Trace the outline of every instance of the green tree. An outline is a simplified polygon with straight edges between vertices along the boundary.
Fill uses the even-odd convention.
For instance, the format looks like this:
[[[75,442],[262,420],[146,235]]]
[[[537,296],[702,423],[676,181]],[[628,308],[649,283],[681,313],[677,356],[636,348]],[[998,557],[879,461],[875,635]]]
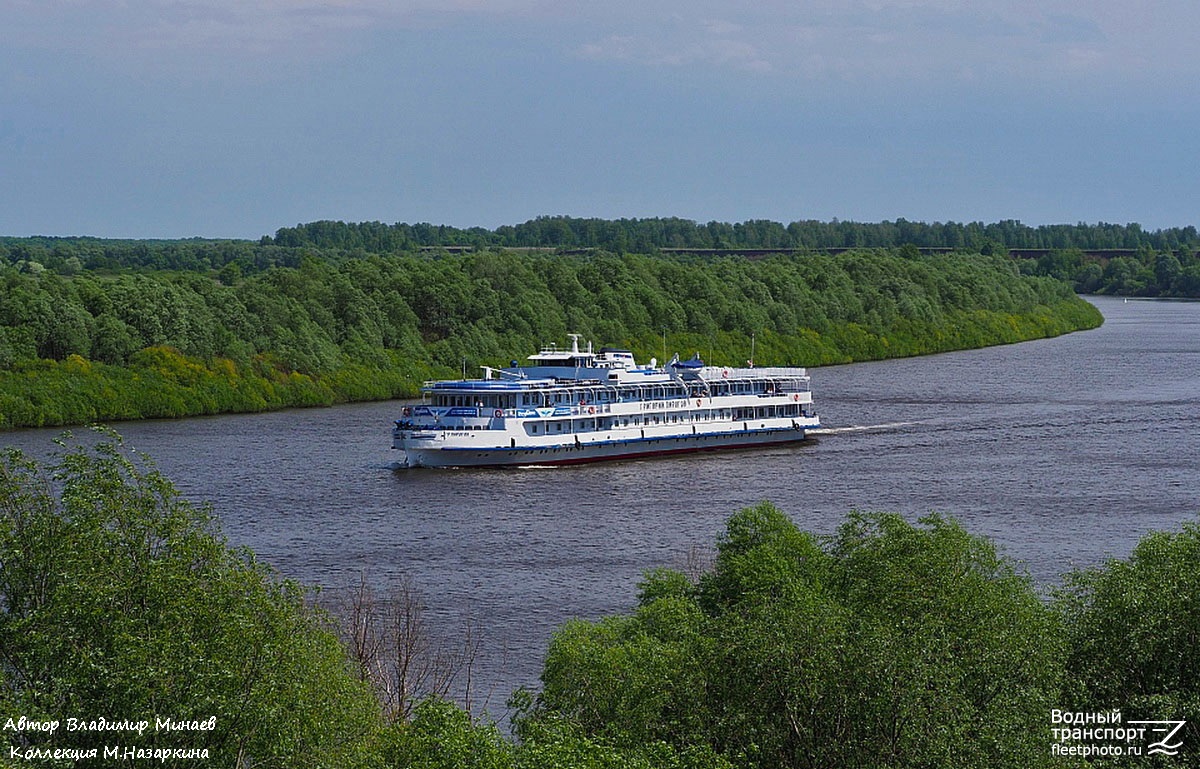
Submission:
[[[342,647],[296,585],[279,579],[248,553],[227,548],[207,510],[192,506],[156,471],[124,450],[119,441],[107,436],[93,446],[65,446],[45,467],[10,449],[0,465],[0,712],[44,719],[149,719],[151,726],[143,734],[3,732],[3,740],[22,749],[67,746],[83,749],[121,742],[148,749],[207,748],[219,765],[235,767],[358,766],[369,764],[380,724],[378,707],[350,673]],[[156,716],[185,721],[212,721],[212,730],[177,732],[155,730]]]
[[[1057,597],[1057,607],[1063,617],[1068,643],[1066,701],[1064,709],[1091,711],[1120,709],[1125,720],[1187,719],[1188,723],[1178,736],[1188,748],[1174,759],[1179,765],[1200,766],[1200,728],[1195,721],[1200,709],[1200,660],[1195,653],[1200,633],[1200,573],[1195,566],[1200,560],[1200,524],[1191,521],[1176,533],[1154,532],[1141,539],[1128,559],[1115,559],[1102,566],[1070,573]]]
[[[1175,282],[1181,273],[1183,268],[1179,260],[1172,252],[1160,252],[1155,255],[1153,265],[1156,287],[1156,293],[1164,295],[1172,295]]]
[[[1154,279],[1152,271],[1135,258],[1122,256],[1111,259],[1105,267],[1103,275],[1105,292],[1120,295],[1137,295],[1143,292]]]
[[[679,750],[660,742],[629,749],[585,735],[573,724],[555,718],[545,718],[534,721],[523,720],[518,724],[519,738],[515,743],[503,735],[495,724],[473,720],[467,712],[441,699],[431,698],[418,704],[411,720],[390,728],[384,752],[387,766],[397,769],[731,769],[730,764],[705,747],[694,746]],[[519,709],[525,707],[523,693],[514,698]]]
[[[136,332],[116,315],[106,312],[95,318],[95,334],[92,353],[94,359],[105,363],[124,364],[141,346]]]
[[[1030,584],[988,541],[968,535],[955,523],[933,515],[915,526],[892,514],[853,514],[835,537],[824,541],[798,530],[780,511],[766,503],[733,515],[719,544],[715,569],[693,586],[679,574],[656,572],[643,585],[640,604],[633,616],[568,624],[552,641],[543,675],[542,715],[568,719],[589,735],[629,747],[661,740],[675,746],[706,745],[736,764],[758,767],[1038,766],[1049,763],[1047,713],[1058,694],[1060,659],[1055,621]]]

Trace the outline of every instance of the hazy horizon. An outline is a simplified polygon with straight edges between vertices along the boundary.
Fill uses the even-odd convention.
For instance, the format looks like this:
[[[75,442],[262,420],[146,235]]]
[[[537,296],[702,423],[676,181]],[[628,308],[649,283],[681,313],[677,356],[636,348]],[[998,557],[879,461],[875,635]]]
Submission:
[[[1200,8],[1177,0],[1147,9],[1118,2],[895,0],[742,3],[481,1],[263,0],[186,3],[164,0],[88,0],[78,3],[0,2],[0,234],[136,238],[258,238],[282,227],[319,220],[421,222],[493,229],[550,214],[602,219],[676,217],[698,221],[1020,221],[1026,224],[1138,223],[1149,230],[1195,225],[1200,182],[1192,170],[1200,63],[1192,38]]]

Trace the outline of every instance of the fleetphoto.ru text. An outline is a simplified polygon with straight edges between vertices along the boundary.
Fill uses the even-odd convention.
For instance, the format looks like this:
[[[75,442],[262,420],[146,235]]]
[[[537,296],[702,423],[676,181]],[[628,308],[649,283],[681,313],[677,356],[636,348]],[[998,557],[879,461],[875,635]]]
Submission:
[[[1050,714],[1052,739],[1051,751],[1054,756],[1070,756],[1082,758],[1114,758],[1126,756],[1158,755],[1177,756],[1183,746],[1181,731],[1187,720],[1125,720],[1120,709],[1100,712],[1065,712],[1055,708]]]

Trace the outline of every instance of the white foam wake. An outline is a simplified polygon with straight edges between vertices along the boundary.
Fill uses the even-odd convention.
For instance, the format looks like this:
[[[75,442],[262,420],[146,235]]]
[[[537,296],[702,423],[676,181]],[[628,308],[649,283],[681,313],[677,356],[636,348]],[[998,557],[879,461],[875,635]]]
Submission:
[[[832,428],[820,428],[805,430],[806,433],[812,435],[827,435],[858,432],[873,431],[880,431],[893,430],[921,423],[913,420],[904,422],[896,422],[873,425],[851,426]]]

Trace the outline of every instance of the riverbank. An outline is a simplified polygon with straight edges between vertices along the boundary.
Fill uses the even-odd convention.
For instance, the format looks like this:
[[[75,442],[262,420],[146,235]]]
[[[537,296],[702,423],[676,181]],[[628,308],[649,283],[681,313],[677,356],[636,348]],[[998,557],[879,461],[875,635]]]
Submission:
[[[166,346],[153,346],[132,354],[127,365],[108,364],[73,355],[62,361],[39,359],[19,362],[0,373],[0,429],[67,426],[101,422],[253,412],[416,397],[425,379],[460,375],[450,367],[392,350],[380,352],[371,363],[347,362],[329,371],[311,374],[288,369],[264,354],[241,364],[228,358],[203,359]],[[791,335],[767,331],[754,337],[756,364],[818,366],[930,354],[1047,338],[1098,326],[1104,321],[1096,307],[1078,298],[1066,298],[1053,304],[1036,306],[1026,312],[1004,312],[983,309],[949,311],[939,323],[901,317],[890,325],[872,328],[858,323],[838,324],[824,332],[807,328]],[[700,350],[713,364],[736,363],[748,356],[752,343],[748,335],[723,331],[712,334],[672,334],[668,339],[674,351]],[[629,344],[636,351],[654,350],[664,341],[648,335]],[[513,350],[521,356],[532,350]]]

